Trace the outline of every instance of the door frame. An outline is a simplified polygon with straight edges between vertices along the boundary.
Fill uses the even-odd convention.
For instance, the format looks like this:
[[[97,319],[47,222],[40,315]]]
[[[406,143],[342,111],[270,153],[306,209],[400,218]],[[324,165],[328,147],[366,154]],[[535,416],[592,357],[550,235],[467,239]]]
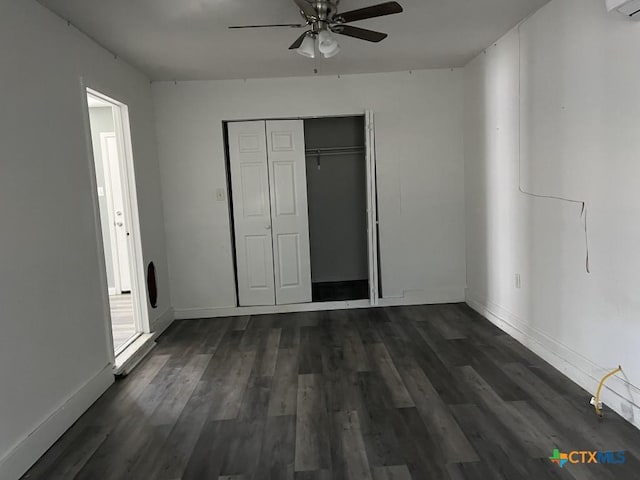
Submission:
[[[128,106],[124,103],[88,86],[84,78],[80,79],[85,132],[85,138],[88,157],[93,204],[94,220],[97,237],[97,244],[100,278],[103,292],[102,297],[103,301],[104,323],[107,334],[107,346],[111,363],[115,366],[115,359],[121,353],[141,334],[150,332],[147,292],[145,286],[146,282],[138,204]],[[89,95],[109,104],[112,108],[114,123],[114,131],[118,142],[120,170],[126,227],[128,232],[128,254],[131,273],[131,290],[134,321],[137,334],[116,350],[113,343],[112,324],[109,300],[104,249],[97,184],[88,101]]]
[[[377,187],[376,164],[375,133],[375,124],[373,111],[367,110],[364,115],[365,125],[365,147],[367,186],[367,233],[369,276],[369,288],[371,305],[374,306],[378,305],[380,296],[379,277],[378,215],[377,208]]]
[[[237,262],[236,258],[233,204],[231,200],[231,176],[228,146],[227,124],[238,122],[280,120],[303,120],[325,118],[354,117],[364,117],[365,129],[365,147],[367,198],[367,251],[370,276],[369,281],[369,299],[344,301],[314,302],[270,306],[269,310],[288,312],[295,308],[312,309],[320,305],[342,308],[360,307],[365,306],[376,306],[380,304],[380,278],[378,224],[377,201],[378,195],[376,171],[375,132],[374,112],[370,110],[362,111],[329,115],[279,116],[263,118],[238,118],[226,119],[222,121],[222,135],[224,140],[223,151],[225,158],[225,165],[227,196],[227,204],[229,211],[229,223],[233,273],[236,286],[235,293],[235,308],[245,308],[258,309],[262,307],[240,307],[238,296]]]

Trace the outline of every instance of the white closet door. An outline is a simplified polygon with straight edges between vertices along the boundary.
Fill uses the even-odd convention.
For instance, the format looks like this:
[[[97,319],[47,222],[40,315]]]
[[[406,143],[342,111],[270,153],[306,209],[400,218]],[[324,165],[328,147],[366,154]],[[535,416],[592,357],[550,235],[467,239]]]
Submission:
[[[275,282],[276,304],[304,303],[312,300],[307,195],[303,120],[266,121],[272,226],[273,234],[273,250],[275,270]]]
[[[120,160],[117,140],[115,132],[102,132],[100,136],[103,167],[105,178],[105,187],[107,191],[107,203],[108,215],[110,223],[111,257],[107,260],[112,262],[114,273],[114,279],[116,294],[131,291],[131,272],[129,262],[128,236],[123,193],[123,185],[120,167]]]
[[[233,122],[228,124],[229,150],[231,171],[237,269],[239,306],[275,305],[274,279],[274,266],[272,244],[270,203],[265,128],[265,121]]]

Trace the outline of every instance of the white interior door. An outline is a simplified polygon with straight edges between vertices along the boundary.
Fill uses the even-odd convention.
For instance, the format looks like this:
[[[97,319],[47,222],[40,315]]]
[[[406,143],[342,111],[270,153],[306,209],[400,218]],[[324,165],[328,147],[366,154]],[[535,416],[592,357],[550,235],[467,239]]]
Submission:
[[[271,227],[271,217],[265,127],[265,121],[233,122],[228,124],[229,150],[231,171],[233,210],[237,267],[239,306],[266,305],[274,305],[276,296],[274,290],[274,269]]]
[[[118,143],[115,133],[103,133],[101,137],[104,169],[105,169],[105,185],[107,189],[108,198],[109,217],[113,231],[112,237],[115,241],[115,245],[112,245],[112,254],[114,262],[114,271],[117,293],[131,292],[131,271],[129,261],[127,226],[127,220],[125,216],[125,206],[123,197],[121,168]]]
[[[302,120],[285,120],[283,121],[267,121],[266,125],[271,208],[276,304],[306,303],[312,300],[308,215],[305,156],[304,129]]]
[[[372,111],[367,111],[365,115],[365,132],[367,183],[367,211],[369,272],[369,278],[370,298],[372,305],[378,304],[379,297],[378,274],[378,242],[377,235],[378,231],[377,214],[376,164],[375,149],[375,137],[374,116]]]

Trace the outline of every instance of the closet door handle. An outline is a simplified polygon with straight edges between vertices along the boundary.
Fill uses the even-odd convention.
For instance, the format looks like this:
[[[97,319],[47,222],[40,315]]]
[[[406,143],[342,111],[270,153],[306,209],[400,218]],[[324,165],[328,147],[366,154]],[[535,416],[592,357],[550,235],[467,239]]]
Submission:
[[[271,229],[271,225],[269,224],[270,225],[266,225],[265,228],[266,230],[270,230]]]

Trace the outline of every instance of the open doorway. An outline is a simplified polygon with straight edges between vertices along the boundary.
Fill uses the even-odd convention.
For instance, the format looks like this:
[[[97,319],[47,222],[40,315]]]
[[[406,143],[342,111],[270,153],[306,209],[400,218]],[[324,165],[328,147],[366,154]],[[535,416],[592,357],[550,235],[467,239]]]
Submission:
[[[98,202],[104,254],[109,304],[111,329],[114,352],[116,356],[135,340],[142,331],[142,324],[140,302],[141,294],[137,291],[135,249],[132,239],[135,203],[131,198],[135,199],[135,184],[130,181],[132,173],[132,163],[128,161],[123,117],[126,113],[126,107],[95,91],[87,90],[87,96]]]
[[[306,157],[306,169],[312,285],[313,302],[369,299],[369,276],[367,230],[367,173],[365,143],[365,120],[363,116],[304,119]]]

